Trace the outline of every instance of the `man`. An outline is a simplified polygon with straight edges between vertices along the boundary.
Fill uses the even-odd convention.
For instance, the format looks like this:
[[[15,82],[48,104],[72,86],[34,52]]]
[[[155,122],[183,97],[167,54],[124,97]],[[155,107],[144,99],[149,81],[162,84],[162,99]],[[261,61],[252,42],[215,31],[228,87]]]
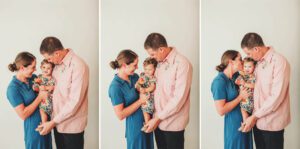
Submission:
[[[54,69],[52,75],[56,81],[55,88],[53,92],[53,107],[52,120],[38,126],[43,129],[39,132],[42,136],[48,133],[54,128],[54,133],[56,145],[58,149],[83,149],[84,145],[84,130],[87,124],[88,108],[88,96],[89,74],[89,69],[86,63],[79,57],[70,49],[65,49],[62,45],[59,39],[55,37],[46,37],[42,42],[40,48],[40,53],[44,56],[46,60],[55,64],[55,68]]]
[[[151,33],[147,38],[144,44],[144,46],[149,55],[154,58],[159,62],[157,69],[156,67],[155,75],[157,79],[155,92],[154,93],[154,100],[155,112],[153,117],[146,125],[146,132],[152,132],[155,128],[155,137],[158,149],[184,149],[184,131],[187,125],[189,120],[190,98],[190,90],[192,78],[192,66],[188,59],[186,58],[177,51],[175,47],[168,47],[166,40],[162,34],[156,33]],[[157,125],[159,127],[156,129]]]
[[[290,98],[289,93],[290,71],[290,66],[287,60],[283,56],[278,53],[271,47],[265,46],[263,41],[261,37],[256,33],[247,33],[244,37],[241,43],[241,46],[244,52],[250,57],[257,61],[258,61],[255,71],[256,75],[256,81],[254,91],[254,110],[252,114],[246,121],[246,125],[243,131],[250,131],[253,126],[255,143],[257,149],[283,149],[284,135],[284,128],[289,124],[291,120],[290,115]],[[254,126],[256,122],[256,126]]]

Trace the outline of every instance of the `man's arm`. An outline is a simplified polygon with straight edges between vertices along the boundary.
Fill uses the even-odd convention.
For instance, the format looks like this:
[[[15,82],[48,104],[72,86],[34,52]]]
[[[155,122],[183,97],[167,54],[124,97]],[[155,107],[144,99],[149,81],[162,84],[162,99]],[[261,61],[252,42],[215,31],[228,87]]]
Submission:
[[[58,113],[57,116],[54,117],[53,120],[56,124],[60,123],[74,115],[75,113],[81,105],[84,99],[84,98],[88,92],[89,78],[89,72],[88,68],[85,64],[81,63],[79,64],[75,64],[74,69],[73,67],[72,82],[69,95],[68,97],[70,98],[69,102],[62,108],[63,110]]]
[[[172,99],[171,98],[167,104],[160,113],[157,113],[157,115],[160,120],[163,120],[173,115],[180,110],[186,101],[189,94],[191,85],[192,77],[192,65],[187,62],[183,62],[178,66],[176,74],[176,79],[174,92],[174,96]]]
[[[272,88],[270,93],[263,105],[258,109],[257,108],[255,112],[253,115],[258,118],[259,118],[263,117],[276,110],[284,100],[285,99],[284,97],[287,93],[289,88],[290,74],[290,67],[287,61],[279,59],[277,59],[276,62],[274,69],[273,76],[269,76],[272,77],[273,77],[272,84]]]

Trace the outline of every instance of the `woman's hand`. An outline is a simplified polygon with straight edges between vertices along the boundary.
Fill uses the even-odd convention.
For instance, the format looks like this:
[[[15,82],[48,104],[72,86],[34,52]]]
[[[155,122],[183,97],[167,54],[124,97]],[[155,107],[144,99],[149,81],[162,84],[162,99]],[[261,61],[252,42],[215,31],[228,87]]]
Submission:
[[[45,91],[46,90],[46,86],[42,85],[40,86],[39,87],[39,91]]]
[[[145,94],[146,92],[145,88],[140,88],[140,93]]]
[[[38,93],[38,98],[41,99],[42,102],[42,99],[46,99],[48,96],[48,92],[44,90],[40,90],[39,95]]]
[[[54,86],[52,85],[48,86],[46,86],[46,90],[51,92],[52,91],[54,90]]]
[[[149,94],[140,94],[140,99],[139,99],[141,102],[141,104],[147,103],[145,102],[150,98]]]
[[[239,100],[246,99],[249,97],[248,89],[246,88],[242,88],[240,91],[239,96],[242,98]]]

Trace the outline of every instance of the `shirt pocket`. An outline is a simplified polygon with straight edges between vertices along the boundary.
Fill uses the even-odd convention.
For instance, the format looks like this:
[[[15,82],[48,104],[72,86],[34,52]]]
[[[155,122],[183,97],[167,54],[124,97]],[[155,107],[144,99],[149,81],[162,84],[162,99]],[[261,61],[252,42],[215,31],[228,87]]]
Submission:
[[[264,91],[266,93],[271,94],[268,92],[270,92],[272,88],[273,74],[273,70],[271,66],[270,67],[266,67],[262,73],[261,74],[261,82],[262,88]]]
[[[175,85],[176,85],[175,83],[177,78],[176,77],[176,68],[169,68],[169,70],[165,72],[164,76],[163,80],[164,78],[164,89],[166,93],[175,93],[173,92],[175,89]]]
[[[59,81],[58,83],[57,81],[57,86],[61,92],[61,93],[64,97],[68,97],[69,93],[70,95],[71,85],[72,79],[71,75],[63,74],[65,75],[62,75],[60,80]]]

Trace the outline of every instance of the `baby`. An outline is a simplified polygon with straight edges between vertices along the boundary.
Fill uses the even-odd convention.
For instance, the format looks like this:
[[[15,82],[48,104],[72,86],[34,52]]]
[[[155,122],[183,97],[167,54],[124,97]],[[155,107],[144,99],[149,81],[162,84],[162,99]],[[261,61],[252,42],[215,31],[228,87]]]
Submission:
[[[151,118],[152,113],[153,115],[154,109],[154,96],[153,92],[155,89],[156,79],[154,75],[155,70],[157,66],[157,61],[153,58],[147,58],[144,62],[143,64],[144,70],[145,71],[140,74],[140,77],[136,84],[135,85],[136,89],[141,93],[143,93],[147,95],[150,94],[149,100],[143,105],[142,106],[141,108],[143,112],[145,123],[143,124],[146,124]],[[140,130],[145,131],[146,129],[146,127],[144,125],[143,128]]]
[[[246,57],[243,61],[243,71],[238,73],[240,74],[236,80],[235,83],[240,86],[240,90],[243,90],[241,89],[246,88],[248,92],[249,95],[247,99],[243,99],[240,103],[241,111],[243,119],[243,122],[238,130],[241,131],[242,131],[245,125],[245,121],[249,116],[252,113],[254,105],[253,100],[253,95],[255,83],[255,78],[254,71],[256,63],[252,58]]]
[[[41,62],[41,66],[42,74],[38,75],[38,77],[34,79],[33,90],[37,92],[40,90],[45,90],[49,92],[50,93],[47,98],[48,99],[43,99],[39,106],[42,123],[43,123],[47,122],[48,118],[48,115],[50,118],[52,111],[52,92],[54,89],[55,84],[55,80],[52,77],[52,73],[54,66],[54,64],[47,61],[48,60],[44,60]],[[36,131],[40,131],[37,127]]]

